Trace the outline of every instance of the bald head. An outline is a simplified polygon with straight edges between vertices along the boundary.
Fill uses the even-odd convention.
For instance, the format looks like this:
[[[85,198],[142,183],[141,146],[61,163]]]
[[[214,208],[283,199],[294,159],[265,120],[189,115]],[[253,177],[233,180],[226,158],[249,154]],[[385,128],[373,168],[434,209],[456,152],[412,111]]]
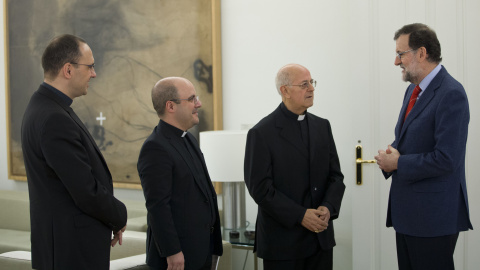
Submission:
[[[298,64],[290,64],[281,68],[277,73],[276,82],[277,89],[282,98],[282,102],[284,103],[288,110],[298,115],[304,114],[306,110],[313,105],[314,93],[316,82],[311,77],[311,75],[308,69]]]
[[[277,90],[280,95],[282,95],[281,90],[280,88],[284,85],[290,85],[295,78],[297,74],[301,72],[308,71],[306,68],[298,64],[290,64],[283,66],[277,73],[277,75],[275,81]]]
[[[198,111],[202,104],[197,95],[194,85],[187,79],[179,77],[169,77],[161,80],[156,83],[152,90],[152,101],[158,116],[165,122],[181,130],[186,131],[199,123]]]
[[[165,114],[166,103],[171,100],[178,99],[178,85],[181,83],[185,83],[192,84],[189,80],[179,77],[168,77],[163,79],[162,79],[157,82],[152,89],[152,100],[154,108],[160,118],[162,116]]]

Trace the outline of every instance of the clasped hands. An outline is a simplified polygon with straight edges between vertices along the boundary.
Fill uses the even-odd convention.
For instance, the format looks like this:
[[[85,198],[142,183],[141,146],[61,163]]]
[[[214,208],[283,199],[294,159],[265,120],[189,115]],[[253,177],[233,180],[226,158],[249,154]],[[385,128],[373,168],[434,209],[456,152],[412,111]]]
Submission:
[[[394,148],[390,145],[387,146],[389,147],[385,150],[378,150],[378,155],[374,157],[377,161],[377,163],[380,169],[388,173],[392,172],[396,170],[397,170],[398,164],[398,160],[400,156],[400,154],[398,150]]]
[[[307,229],[313,232],[318,233],[323,231],[327,229],[329,220],[330,218],[330,213],[327,207],[323,206],[321,206],[316,209],[307,209],[301,224]]]

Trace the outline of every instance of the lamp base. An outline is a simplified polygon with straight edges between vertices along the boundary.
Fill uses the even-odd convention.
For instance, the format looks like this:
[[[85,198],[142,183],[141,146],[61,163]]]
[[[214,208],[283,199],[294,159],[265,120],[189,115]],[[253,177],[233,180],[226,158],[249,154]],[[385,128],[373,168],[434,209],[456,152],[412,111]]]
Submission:
[[[224,218],[223,222],[223,226],[225,229],[234,230],[247,227],[245,207],[245,182],[223,182],[223,214]]]

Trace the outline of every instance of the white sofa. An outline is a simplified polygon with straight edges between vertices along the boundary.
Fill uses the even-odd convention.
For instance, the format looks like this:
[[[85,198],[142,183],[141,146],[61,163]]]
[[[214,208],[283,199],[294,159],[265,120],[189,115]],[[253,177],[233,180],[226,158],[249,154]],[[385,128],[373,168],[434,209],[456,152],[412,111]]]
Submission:
[[[26,269],[31,270],[30,253],[30,221],[28,192],[5,190],[0,190],[0,270],[5,269]],[[110,269],[134,269],[138,270],[145,269],[150,269],[145,264],[146,234],[147,226],[145,202],[122,200],[127,207],[128,216],[127,229],[124,233],[122,246],[117,245],[111,249],[111,262]],[[224,254],[221,258],[218,266],[218,270],[232,270],[231,243],[223,241]]]

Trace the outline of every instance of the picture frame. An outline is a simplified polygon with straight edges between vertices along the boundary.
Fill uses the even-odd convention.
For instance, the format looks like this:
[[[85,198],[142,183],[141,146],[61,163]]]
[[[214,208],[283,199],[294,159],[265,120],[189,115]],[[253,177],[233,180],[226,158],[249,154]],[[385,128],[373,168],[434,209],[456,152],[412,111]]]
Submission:
[[[91,79],[88,95],[75,98],[72,108],[90,131],[106,160],[112,175],[115,187],[137,189],[141,188],[136,166],[139,152],[144,140],[148,137],[159,120],[153,108],[150,93],[153,86],[160,78],[173,76],[185,77],[193,83],[202,101],[202,107],[199,112],[200,124],[190,130],[197,138],[200,131],[211,130],[221,130],[223,126],[222,93],[220,0],[128,1],[106,0],[100,4],[96,1],[48,0],[39,2],[34,0],[26,1],[5,0],[6,89],[8,172],[9,179],[25,181],[26,175],[20,139],[22,117],[31,95],[43,81],[43,70],[41,66],[41,54],[51,39],[59,34],[70,33],[84,38],[92,49],[95,60],[96,78]],[[219,192],[222,188],[217,184],[216,188]]]

